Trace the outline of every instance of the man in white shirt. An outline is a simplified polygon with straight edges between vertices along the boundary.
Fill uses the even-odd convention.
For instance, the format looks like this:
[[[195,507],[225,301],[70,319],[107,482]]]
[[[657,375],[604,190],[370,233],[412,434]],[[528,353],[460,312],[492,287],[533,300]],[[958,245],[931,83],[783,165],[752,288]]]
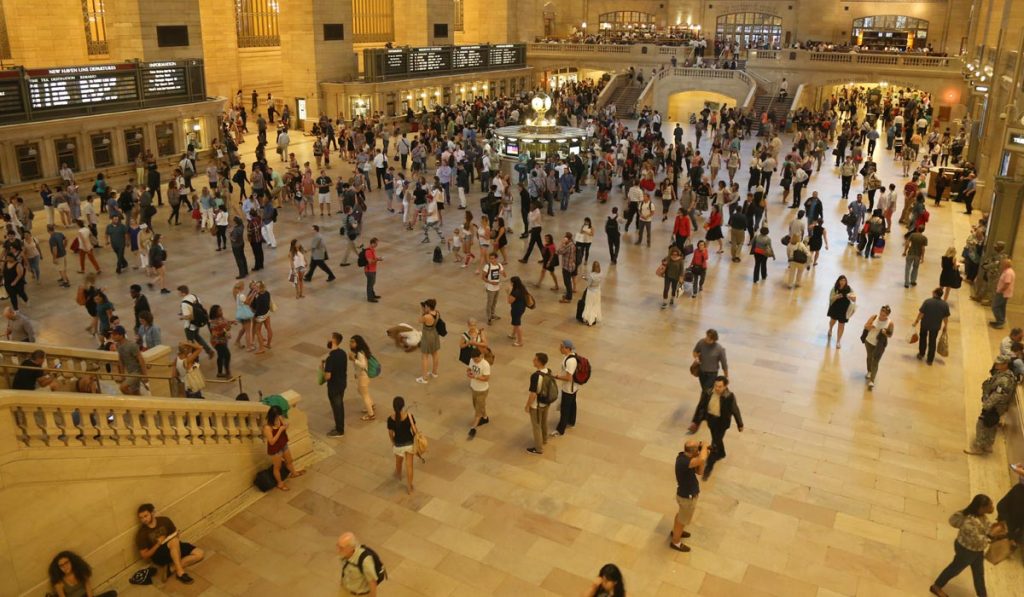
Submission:
[[[467,367],[467,376],[470,381],[470,387],[472,394],[472,401],[474,409],[474,418],[473,423],[468,433],[470,439],[475,438],[477,431],[477,427],[489,423],[486,411],[486,401],[489,389],[489,380],[491,373],[491,366],[484,358],[479,348],[473,347],[471,354],[471,360]]]
[[[209,357],[213,356],[214,352],[206,341],[199,332],[201,326],[194,322],[195,316],[194,306],[201,303],[196,295],[190,293],[188,286],[182,285],[177,288],[181,298],[179,319],[182,320],[186,339],[192,342],[197,342],[202,346]]]
[[[637,226],[639,229],[639,208],[641,201],[645,198],[645,194],[636,181],[634,183],[627,192],[628,203],[625,216],[626,220],[625,225],[625,232],[628,232],[630,223],[634,220],[634,216],[637,220]]]
[[[482,278],[485,283],[485,288],[487,297],[486,304],[487,324],[490,325],[494,320],[501,319],[495,313],[496,307],[501,286],[501,278],[507,275],[504,268],[498,261],[498,254],[493,252],[488,255],[488,261],[482,268]]]
[[[481,157],[481,192],[488,192],[491,184],[491,160],[486,150]],[[503,186],[500,186],[499,190],[503,190]]]
[[[803,209],[798,210],[796,219],[790,222],[789,227],[789,236],[793,239],[803,239],[806,233],[806,224],[804,220],[805,213]]]
[[[576,394],[580,386],[574,382],[573,378],[578,366],[578,359],[575,353],[574,345],[571,340],[566,339],[561,342],[559,349],[563,359],[560,373],[554,377],[559,381],[560,395],[560,418],[555,431],[551,433],[551,437],[564,436],[568,427],[574,427],[576,422]]]
[[[431,196],[427,199],[426,212],[426,217],[424,227],[424,237],[421,243],[428,243],[430,239],[430,230],[433,229],[437,234],[439,242],[443,241],[443,234],[440,228],[441,224],[441,218],[439,210],[439,203],[443,201],[443,192],[438,188],[434,188],[431,192]]]
[[[645,231],[647,238],[646,244],[649,248],[651,244],[651,224],[655,209],[650,197],[645,194],[638,208],[638,237],[635,244],[640,245],[643,240]]]

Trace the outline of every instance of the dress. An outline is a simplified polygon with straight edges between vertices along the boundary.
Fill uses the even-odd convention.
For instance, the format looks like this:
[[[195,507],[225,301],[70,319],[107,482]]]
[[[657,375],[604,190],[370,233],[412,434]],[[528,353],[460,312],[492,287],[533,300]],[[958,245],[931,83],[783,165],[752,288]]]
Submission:
[[[962,279],[953,258],[944,255],[941,260],[942,267],[939,284],[941,287],[960,288],[962,283]]]
[[[510,306],[511,325],[516,326],[522,325],[522,317],[527,308],[527,303],[526,294],[525,292],[520,296],[514,296],[514,300]]]
[[[721,228],[723,221],[723,219],[720,212],[715,212],[710,216],[708,223],[708,228],[705,239],[709,242],[723,239],[723,234]]]
[[[819,252],[823,245],[823,228],[820,226],[814,226],[811,231],[809,241],[809,248],[811,252]]]
[[[848,296],[853,290],[848,285],[838,290],[834,288],[830,293],[830,304],[827,314],[829,318],[843,324],[847,323],[849,309],[851,302]]]
[[[252,309],[245,303],[247,296],[244,292],[239,292],[236,296],[236,309],[235,316],[237,321],[242,322],[248,321],[252,319],[254,315]]]
[[[420,349],[423,354],[432,354],[440,351],[440,337],[436,329],[436,322],[440,317],[439,313],[435,312],[433,314],[435,321],[433,325],[429,325],[423,324],[421,332],[422,334],[420,344]]]
[[[602,319],[601,300],[601,292],[600,288],[603,278],[603,274],[598,272],[592,272],[587,275],[588,283],[585,304],[582,314],[582,321],[588,325],[593,325],[597,323]]]

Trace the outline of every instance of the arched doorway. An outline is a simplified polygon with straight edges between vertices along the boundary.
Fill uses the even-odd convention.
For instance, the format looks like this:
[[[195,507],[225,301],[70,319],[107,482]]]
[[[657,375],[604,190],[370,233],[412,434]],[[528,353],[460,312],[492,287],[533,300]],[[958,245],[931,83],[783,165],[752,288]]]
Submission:
[[[686,122],[690,114],[699,114],[705,106],[713,110],[720,110],[723,105],[727,107],[735,107],[737,103],[736,99],[730,96],[715,92],[707,91],[685,91],[672,94],[668,99],[668,106],[664,116],[667,120],[675,122]]]
[[[780,49],[782,38],[782,18],[777,16],[765,13],[744,12],[720,15],[717,19],[716,37],[721,40],[738,44],[743,48],[768,49]]]
[[[606,31],[619,32],[619,31],[654,30],[656,17],[652,14],[639,11],[616,11],[599,14],[599,26],[602,31]]]
[[[908,48],[921,47],[927,44],[929,21],[902,15],[876,15],[853,20],[851,32],[851,43],[872,50],[884,50],[888,48],[895,48],[902,51]]]
[[[543,10],[544,36],[547,37],[551,37],[555,35],[555,24],[556,14],[554,2],[549,2],[544,5]]]

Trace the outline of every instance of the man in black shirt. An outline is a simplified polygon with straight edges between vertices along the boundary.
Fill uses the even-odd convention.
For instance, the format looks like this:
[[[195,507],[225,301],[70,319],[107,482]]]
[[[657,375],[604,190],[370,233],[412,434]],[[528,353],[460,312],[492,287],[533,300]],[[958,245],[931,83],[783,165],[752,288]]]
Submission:
[[[331,407],[335,422],[335,428],[327,434],[331,437],[339,437],[344,435],[345,417],[343,400],[347,382],[347,357],[342,347],[343,335],[334,331],[328,345],[330,351],[323,363],[324,377],[326,383],[329,402]]]
[[[675,472],[677,483],[676,499],[678,508],[670,538],[670,547],[675,550],[683,552],[690,552],[690,547],[682,543],[683,539],[691,536],[684,529],[692,520],[694,514],[699,493],[699,482],[696,476],[703,473],[703,469],[709,453],[709,447],[694,440],[689,440],[684,445],[684,451],[678,454],[675,465]]]
[[[918,361],[924,359],[927,351],[927,365],[933,365],[939,333],[946,329],[950,312],[948,304],[942,299],[943,291],[941,287],[933,290],[932,297],[924,301],[920,307],[917,317],[912,326],[920,324],[919,335],[919,350],[917,356]]]
[[[48,387],[56,381],[40,369],[45,364],[45,353],[41,350],[37,350],[32,353],[30,357],[23,361],[20,368],[16,371],[10,389],[35,391],[38,387],[43,388]]]
[[[150,306],[147,298],[141,292],[141,286],[137,284],[130,285],[130,296],[133,300],[134,324],[133,330],[137,333],[140,325],[139,314],[145,312],[151,312]]]

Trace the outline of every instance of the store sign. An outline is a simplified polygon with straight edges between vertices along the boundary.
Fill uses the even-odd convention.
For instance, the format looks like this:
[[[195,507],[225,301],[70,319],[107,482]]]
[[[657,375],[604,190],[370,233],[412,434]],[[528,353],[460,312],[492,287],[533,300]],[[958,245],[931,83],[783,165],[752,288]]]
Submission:
[[[1007,137],[1004,149],[1011,152],[1024,153],[1024,129],[1011,129],[1013,128],[1007,130]]]

